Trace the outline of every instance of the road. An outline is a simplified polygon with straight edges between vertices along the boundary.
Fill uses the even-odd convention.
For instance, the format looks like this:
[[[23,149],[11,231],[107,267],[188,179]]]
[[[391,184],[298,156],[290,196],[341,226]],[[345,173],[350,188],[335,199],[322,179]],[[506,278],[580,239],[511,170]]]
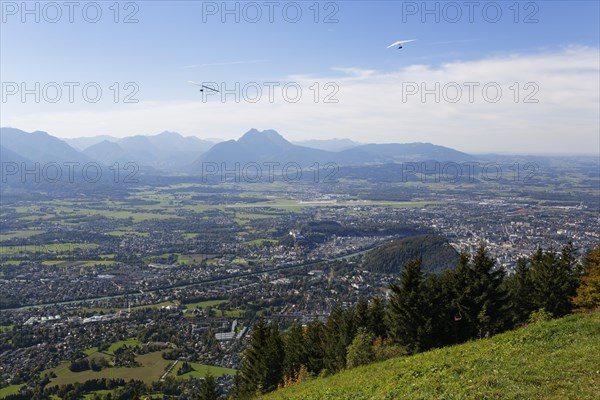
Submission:
[[[290,264],[282,265],[267,269],[262,269],[258,271],[239,273],[226,276],[218,277],[191,282],[160,287],[146,290],[144,293],[138,290],[126,293],[97,297],[92,297],[83,299],[71,300],[60,302],[51,302],[39,304],[22,306],[13,308],[7,308],[0,310],[0,312],[5,311],[25,311],[34,308],[39,308],[49,306],[78,304],[93,300],[106,300],[127,297],[135,297],[154,292],[165,290],[186,288],[204,284],[225,281],[243,277],[251,276],[280,271],[306,267],[324,262],[346,259],[359,255],[382,245],[388,241],[381,241],[355,252],[329,259],[321,259],[300,264]]]

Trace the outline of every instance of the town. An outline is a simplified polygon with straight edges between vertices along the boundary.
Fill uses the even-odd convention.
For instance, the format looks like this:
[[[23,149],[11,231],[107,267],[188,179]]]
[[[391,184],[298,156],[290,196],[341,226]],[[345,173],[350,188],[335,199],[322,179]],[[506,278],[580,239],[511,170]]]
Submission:
[[[581,184],[569,197],[553,199],[546,180],[540,187],[478,183],[474,189],[437,183],[386,187],[385,192],[375,183],[368,183],[368,197],[340,180],[334,186],[317,183],[206,184],[193,182],[154,187],[136,186],[118,200],[59,197],[45,202],[16,199],[2,203],[0,318],[2,345],[0,349],[1,385],[19,388],[45,375],[56,386],[82,381],[84,375],[66,367],[75,360],[88,359],[98,363],[85,379],[107,377],[111,368],[127,368],[128,375],[150,382],[198,376],[186,370],[190,365],[213,372],[224,391],[229,390],[241,362],[240,352],[248,345],[250,330],[259,317],[278,322],[281,327],[326,320],[333,307],[389,295],[389,285],[398,278],[398,268],[381,268],[371,253],[394,242],[426,253],[441,254],[434,261],[424,260],[425,269],[436,271],[454,267],[459,253],[473,254],[482,243],[499,267],[511,274],[519,258],[531,256],[538,248],[557,250],[572,241],[580,258],[600,241],[598,208],[593,189]],[[153,365],[151,372],[140,365]],[[528,196],[514,194],[528,190]]]

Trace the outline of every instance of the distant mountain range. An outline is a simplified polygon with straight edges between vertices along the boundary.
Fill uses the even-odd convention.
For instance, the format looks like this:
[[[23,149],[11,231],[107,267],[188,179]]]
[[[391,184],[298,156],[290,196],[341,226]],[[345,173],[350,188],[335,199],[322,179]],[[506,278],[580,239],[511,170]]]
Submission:
[[[319,140],[308,140],[296,142],[291,143],[301,146],[317,149],[331,151],[340,151],[344,150],[361,145],[361,143],[356,142],[349,139],[323,139]]]
[[[13,128],[0,128],[0,145],[4,148],[9,150],[20,157],[30,161],[43,163],[56,162],[74,162],[85,163],[93,160],[81,152],[75,149],[63,141],[42,131],[37,131],[29,133]]]
[[[428,143],[388,144],[359,144],[348,139],[312,140],[295,143],[290,142],[274,130],[259,131],[255,129],[250,130],[237,140],[231,140],[218,143],[193,137],[186,137],[174,132],[164,132],[154,136],[140,135],[120,139],[105,135],[94,137],[62,140],[45,132],[38,131],[30,133],[14,128],[0,128],[0,155],[3,162],[76,162],[83,163],[95,161],[108,166],[114,163],[136,162],[140,167],[148,167],[166,172],[185,172],[193,174],[201,171],[202,163],[209,162],[230,164],[255,162],[260,164],[267,162],[283,164],[294,162],[304,166],[331,162],[343,166],[375,165],[379,164],[429,160],[462,162],[472,160],[473,156],[453,149]]]
[[[112,164],[116,162],[135,162],[141,165],[167,170],[176,170],[191,164],[198,156],[211,148],[215,143],[194,137],[185,137],[175,132],[165,132],[152,136],[138,135],[121,139],[106,137],[101,141],[84,148],[82,152],[89,157],[105,164]],[[79,142],[83,143],[80,138]]]
[[[230,166],[237,162],[242,163],[255,162],[260,164],[266,162],[283,164],[293,162],[305,166],[310,166],[316,163],[324,164],[329,162],[341,165],[368,165],[401,162],[434,160],[442,162],[451,161],[458,162],[472,160],[472,156],[453,149],[428,143],[390,144],[371,144],[359,145],[338,151],[331,151],[294,144],[288,141],[274,130],[267,130],[260,132],[255,129],[251,129],[239,139],[218,143],[198,158],[192,166],[193,170],[200,170],[202,163],[224,163]]]

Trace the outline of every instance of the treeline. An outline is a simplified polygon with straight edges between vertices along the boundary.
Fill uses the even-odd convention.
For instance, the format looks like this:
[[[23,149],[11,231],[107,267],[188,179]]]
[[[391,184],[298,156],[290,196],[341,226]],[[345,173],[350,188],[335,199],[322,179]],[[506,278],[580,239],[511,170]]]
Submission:
[[[82,358],[83,359],[72,360],[69,366],[69,370],[73,372],[80,372],[88,370],[96,371],[96,372],[101,370],[110,366],[107,360],[103,358],[94,359]]]
[[[209,373],[202,379],[191,378],[187,379],[179,379],[169,376],[162,381],[145,384],[142,380],[106,379],[94,379],[76,383],[50,387],[45,387],[49,382],[49,377],[45,377],[38,382],[20,390],[18,394],[3,397],[8,400],[44,400],[57,397],[64,400],[80,400],[86,398],[97,400],[125,400],[149,398],[175,398],[183,400],[217,400],[222,398],[223,392],[216,378]],[[93,393],[99,391],[110,391],[104,394]]]
[[[600,245],[587,256],[583,265],[577,264],[574,246],[569,242],[560,252],[539,250],[529,258],[520,260],[514,274],[508,276],[487,253],[482,245],[472,257],[461,253],[456,267],[440,274],[424,273],[420,257],[405,264],[397,282],[390,285],[390,295],[387,302],[377,297],[368,302],[363,299],[351,308],[334,307],[326,323],[314,322],[305,327],[294,325],[282,333],[276,324],[269,324],[262,320],[258,321],[251,332],[251,345],[245,350],[241,372],[236,376],[231,396],[236,399],[244,399],[304,380],[312,376],[327,375],[360,365],[400,355],[406,355],[485,337],[520,326],[534,319],[564,316],[583,304],[589,308],[600,307]]]
[[[83,398],[86,393],[101,390],[111,390],[124,387],[126,384],[125,380],[120,378],[114,379],[108,379],[104,378],[98,379],[93,379],[80,383],[69,384],[48,388],[44,388],[50,381],[50,376],[45,376],[38,381],[21,391],[17,394],[6,396],[5,399],[10,400],[41,399],[46,399],[55,396],[64,399],[73,400]]]

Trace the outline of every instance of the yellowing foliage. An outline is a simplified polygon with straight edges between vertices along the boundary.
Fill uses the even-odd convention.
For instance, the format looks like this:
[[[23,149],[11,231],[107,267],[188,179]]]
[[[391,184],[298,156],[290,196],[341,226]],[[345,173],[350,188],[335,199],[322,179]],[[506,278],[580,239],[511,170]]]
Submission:
[[[590,310],[596,310],[600,309],[600,243],[587,256],[584,263],[584,272],[580,279],[580,283],[575,296],[572,301],[578,312]]]

